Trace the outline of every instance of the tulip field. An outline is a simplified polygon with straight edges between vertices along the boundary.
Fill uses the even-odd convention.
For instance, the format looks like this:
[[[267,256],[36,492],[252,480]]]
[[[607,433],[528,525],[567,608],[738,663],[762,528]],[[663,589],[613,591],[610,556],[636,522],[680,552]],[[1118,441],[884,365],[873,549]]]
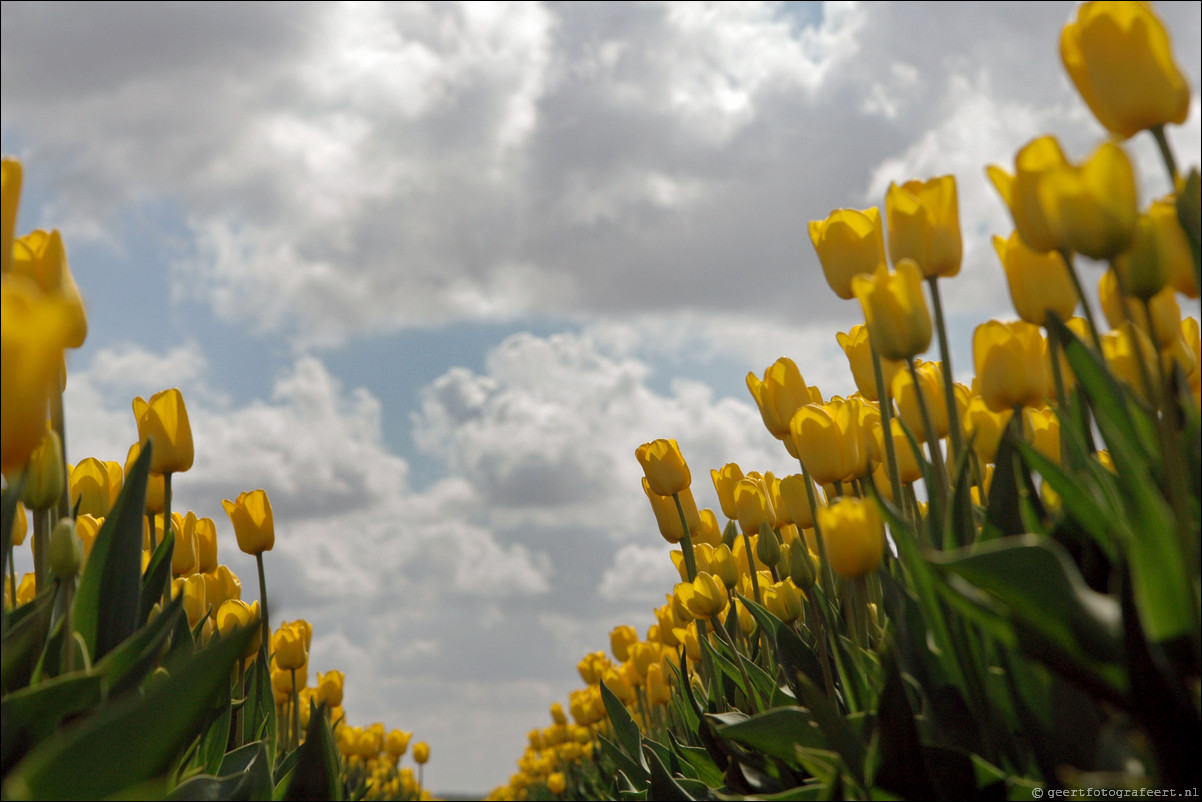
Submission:
[[[1034,131],[1010,164],[980,166],[1015,225],[992,238],[1017,319],[982,321],[972,336],[972,382],[956,382],[940,288],[960,274],[963,253],[956,179],[945,176],[891,183],[880,208],[835,210],[807,229],[830,288],[856,316],[837,337],[856,389],[844,397],[805,381],[805,365],[785,356],[746,375],[765,427],[798,466],[788,477],[735,464],[695,466],[671,436],[629,448],[645,474],[629,503],[649,506],[681,579],[641,621],[615,621],[609,640],[579,659],[580,685],[551,706],[547,723],[513,746],[515,771],[491,792],[491,799],[1010,799],[1198,792],[1202,778],[1202,339],[1197,318],[1181,314],[1202,285],[1202,180],[1197,166],[1178,165],[1164,128],[1186,122],[1191,96],[1162,23],[1147,3],[1084,3],[1060,34],[1062,65],[1086,106],[1111,135],[1080,163],[1068,160],[1053,132]],[[64,352],[84,343],[88,322],[58,231],[15,232],[24,167],[8,157],[3,163],[3,436],[2,793],[4,799],[429,799],[422,771],[434,748],[412,732],[349,721],[341,706],[347,675],[338,667],[309,671],[310,624],[271,619],[264,567],[276,541],[271,501],[261,488],[222,501],[239,549],[257,560],[258,576],[238,578],[217,554],[217,522],[172,506],[172,476],[190,470],[196,452],[184,397],[174,387],[131,402],[139,436],[128,452],[65,463]],[[1164,165],[1158,197],[1141,202],[1127,148],[1134,137],[1154,139]],[[721,509],[697,509],[696,481],[711,481]],[[17,577],[13,550],[31,548],[34,572]]]

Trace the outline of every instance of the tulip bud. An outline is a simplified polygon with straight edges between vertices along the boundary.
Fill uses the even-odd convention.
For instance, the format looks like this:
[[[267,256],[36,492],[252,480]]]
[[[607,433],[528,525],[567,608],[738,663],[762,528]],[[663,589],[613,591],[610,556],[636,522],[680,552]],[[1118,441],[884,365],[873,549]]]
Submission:
[[[628,660],[630,647],[639,642],[638,634],[634,627],[629,625],[616,626],[610,633],[611,648],[616,660],[623,661]]]
[[[723,529],[722,538],[722,542],[729,548],[733,548],[733,544],[737,541],[739,532],[735,520],[731,519]]]
[[[64,518],[59,521],[51,535],[47,549],[48,561],[51,572],[57,577],[64,580],[72,578],[78,573],[82,560],[82,545],[75,531],[75,524],[72,519]]]
[[[764,565],[773,566],[780,560],[781,546],[771,525],[767,521],[760,523],[757,547],[757,555]]]
[[[30,509],[37,511],[49,509],[57,503],[63,491],[65,476],[61,444],[58,434],[51,428],[47,428],[41,440],[31,453],[25,469],[14,471],[10,477],[10,486],[17,484],[23,475],[25,481],[21,498],[23,504]]]
[[[790,548],[790,558],[789,575],[793,583],[800,589],[807,592],[812,588],[816,580],[816,569],[807,544],[799,543]]]

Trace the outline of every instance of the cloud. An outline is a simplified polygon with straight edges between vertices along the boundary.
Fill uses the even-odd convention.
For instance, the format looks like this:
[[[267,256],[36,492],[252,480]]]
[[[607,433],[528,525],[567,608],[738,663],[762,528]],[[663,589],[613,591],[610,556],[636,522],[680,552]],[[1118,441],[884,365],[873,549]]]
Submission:
[[[1077,140],[1099,136],[1057,62],[1054,34],[1073,9],[1069,3],[1035,4],[1016,14],[1009,7],[827,4],[820,10],[748,2],[729,6],[637,5],[615,14],[598,5],[268,6],[212,15],[193,7],[6,7],[4,62],[5,135],[16,140],[55,192],[54,209],[82,235],[102,233],[120,210],[168,199],[178,209],[192,242],[172,268],[177,296],[203,300],[225,319],[305,345],[340,344],[350,337],[455,321],[512,321],[539,314],[618,317],[674,308],[789,323],[801,311],[819,323],[833,312],[803,227],[835,207],[879,203],[886,182],[952,171],[960,178],[968,262],[955,301],[997,297],[998,272],[988,260],[987,235],[1006,222],[982,174],[984,163],[1007,161],[1021,142],[1048,129]],[[1160,5],[1175,34],[1179,60],[1197,84],[1197,6]],[[58,48],[36,44],[52,35]]]

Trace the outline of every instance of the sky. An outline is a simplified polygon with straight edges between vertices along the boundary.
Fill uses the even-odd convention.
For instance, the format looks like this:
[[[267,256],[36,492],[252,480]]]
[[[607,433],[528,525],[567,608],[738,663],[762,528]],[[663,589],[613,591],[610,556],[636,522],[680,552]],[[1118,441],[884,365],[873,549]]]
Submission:
[[[745,469],[796,473],[796,464],[762,426],[744,380],[786,355],[828,396],[855,390],[835,334],[863,321],[856,301],[840,301],[826,285],[806,229],[835,208],[881,206],[889,183],[955,174],[965,248],[962,274],[941,284],[959,376],[971,374],[971,330],[989,317],[1014,318],[991,238],[1013,227],[983,170],[991,162],[1012,169],[1014,152],[1032,137],[1053,132],[1076,160],[1106,139],[1060,67],[1057,38],[1075,3],[346,3],[2,3],[0,149],[23,160],[25,174],[18,229],[59,228],[89,314],[88,342],[68,357],[67,457],[121,460],[137,436],[130,400],[179,386],[187,402],[197,453],[193,470],[175,477],[175,507],[215,518],[221,559],[243,578],[244,597],[257,597],[254,560],[240,553],[220,501],[262,486],[275,508],[276,548],[265,556],[273,622],[305,617],[314,627],[309,671],[344,670],[348,721],[411,730],[432,749],[424,777],[434,791],[480,793],[506,782],[531,728],[549,724],[548,707],[582,684],[574,666],[620,623],[647,629],[676,576],[640,486],[635,447],[658,437],[675,437],[691,467],[698,504],[718,508],[708,471],[734,460]],[[1200,4],[1157,3],[1194,94],[1188,123],[1168,131],[1180,164],[1199,164]],[[1144,203],[1169,189],[1149,135],[1130,140]]]

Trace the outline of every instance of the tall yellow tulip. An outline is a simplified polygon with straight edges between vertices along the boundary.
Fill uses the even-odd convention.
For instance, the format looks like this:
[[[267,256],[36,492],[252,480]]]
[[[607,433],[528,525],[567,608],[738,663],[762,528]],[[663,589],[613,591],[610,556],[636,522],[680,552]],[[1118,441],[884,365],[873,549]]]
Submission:
[[[923,182],[912,180],[899,186],[891,183],[886,196],[886,214],[889,233],[888,241],[890,259],[896,265],[904,259],[913,259],[926,277],[951,277],[957,275],[960,269],[962,256],[962,241],[959,221],[957,189],[954,176],[946,175]]]
[[[847,209],[834,210],[824,221],[810,221],[809,234],[829,285],[841,299],[853,298],[852,277],[862,274],[870,274],[886,262],[880,213],[876,206],[862,211]]]
[[[223,500],[223,506],[233,525],[240,550],[248,554],[255,555],[272,549],[274,545],[274,520],[272,507],[265,491],[258,489],[253,491],[240,493],[235,501]]]
[[[642,466],[652,492],[662,496],[670,496],[689,487],[691,483],[691,475],[687,464],[684,460],[676,440],[672,439],[659,439],[639,446],[636,450],[636,456]]]
[[[1066,70],[1094,115],[1105,128],[1124,139],[1142,130],[1167,123],[1183,124],[1188,116],[1190,90],[1185,77],[1174,61],[1168,33],[1147,2],[1086,2],[1078,8],[1076,18],[1062,29],[1060,52]]]
[[[883,263],[872,276],[855,276],[852,282],[853,291],[861,303],[871,338],[883,358],[898,360],[909,359],[923,352],[929,347],[932,335],[932,324],[922,287],[922,274],[916,263],[904,258],[897,266],[897,271],[890,271]]]
[[[182,395],[178,389],[172,388],[155,394],[147,401],[138,396],[133,401],[133,409],[137,423],[140,444],[144,446],[147,441],[154,441],[150,470],[162,474],[187,471],[191,468],[194,458],[194,448],[189,419]]]
[[[1007,240],[995,235],[993,242],[1005,273],[1011,298],[1016,311],[1023,320],[1036,325],[1044,325],[1049,311],[1053,312],[1062,320],[1069,319],[1078,304],[1078,296],[1062,253],[1054,250],[1040,253],[1027,246],[1016,230]]]

